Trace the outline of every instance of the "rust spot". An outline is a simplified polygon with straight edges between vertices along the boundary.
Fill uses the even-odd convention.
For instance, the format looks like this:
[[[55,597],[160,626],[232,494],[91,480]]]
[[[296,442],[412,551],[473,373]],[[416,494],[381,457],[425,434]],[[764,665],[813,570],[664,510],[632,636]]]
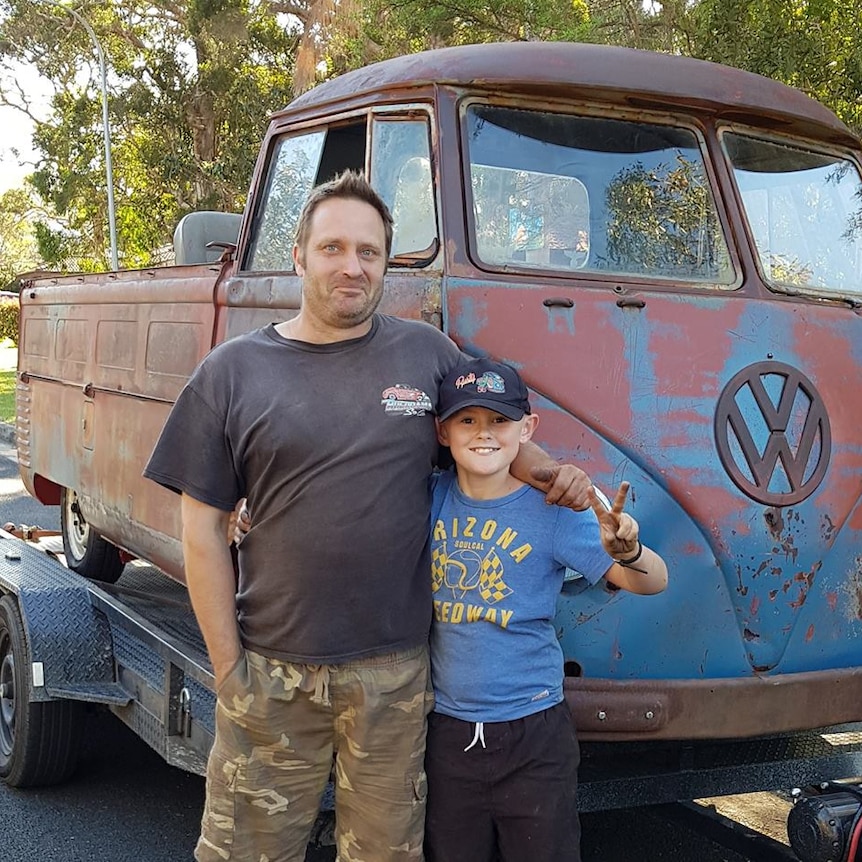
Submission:
[[[854,619],[862,620],[862,571],[860,568],[861,561],[859,557],[855,560],[856,568],[851,574],[849,578],[845,589],[849,600],[847,604],[848,610],[848,619]]]
[[[770,532],[777,541],[784,528],[784,522],[781,516],[781,510],[775,507],[772,507],[765,510],[764,519]]]
[[[838,597],[837,592],[828,592],[825,597],[830,610],[835,611],[837,607]]]
[[[815,628],[812,623],[808,628],[805,635],[805,641],[810,643],[814,636]]]
[[[797,598],[789,603],[790,608],[798,609],[801,608],[804,604],[807,598],[807,588],[801,587]]]
[[[743,631],[743,636],[744,640],[749,641],[755,641],[759,640],[760,636],[756,633],[751,631],[748,627],[745,627]]]
[[[768,594],[770,601],[774,601],[778,594],[778,590],[771,590]]]
[[[822,538],[827,544],[831,543],[833,537],[837,529],[837,527],[827,513],[822,516]]]

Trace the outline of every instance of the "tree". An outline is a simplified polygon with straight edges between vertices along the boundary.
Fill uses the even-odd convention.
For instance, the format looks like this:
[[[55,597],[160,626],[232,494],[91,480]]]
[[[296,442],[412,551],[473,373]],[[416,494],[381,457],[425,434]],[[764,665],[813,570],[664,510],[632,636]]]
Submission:
[[[39,261],[33,226],[34,205],[31,195],[24,189],[11,189],[0,195],[0,289],[17,291],[19,287],[17,277],[20,273],[35,269]]]
[[[692,54],[701,58],[724,63],[774,78],[798,88],[827,105],[858,134],[862,134],[862,31],[858,25],[862,18],[862,0],[701,0],[692,8],[693,42]]]
[[[88,0],[76,10],[93,26],[108,60],[117,223],[122,266],[149,265],[156,249],[168,242],[178,219],[193,209],[239,210],[242,206],[268,113],[282,106],[292,97],[291,77],[300,24],[283,26],[270,3],[239,0],[197,0],[183,5],[164,0],[151,3]],[[50,118],[37,124],[34,142],[43,156],[29,182],[63,222],[59,229],[43,221],[39,230],[39,244],[47,263],[66,267],[72,257],[85,269],[103,269],[107,263],[106,196],[100,101],[92,83],[98,73],[92,46],[84,30],[67,14],[38,0],[4,0],[0,6],[0,56],[33,64],[56,85]],[[26,102],[14,102],[26,111]]]

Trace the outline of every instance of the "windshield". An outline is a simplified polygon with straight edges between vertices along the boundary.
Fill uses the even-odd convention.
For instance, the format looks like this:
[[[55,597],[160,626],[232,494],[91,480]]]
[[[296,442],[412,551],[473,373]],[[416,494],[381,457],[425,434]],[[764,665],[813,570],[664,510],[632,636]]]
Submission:
[[[481,261],[492,266],[591,271],[727,285],[735,280],[697,138],[692,131],[674,127],[601,118],[475,105],[468,109],[467,121],[476,254]]]
[[[780,288],[829,295],[862,294],[862,185],[857,167],[848,159],[734,133],[724,133],[723,144],[730,161],[765,279]]]

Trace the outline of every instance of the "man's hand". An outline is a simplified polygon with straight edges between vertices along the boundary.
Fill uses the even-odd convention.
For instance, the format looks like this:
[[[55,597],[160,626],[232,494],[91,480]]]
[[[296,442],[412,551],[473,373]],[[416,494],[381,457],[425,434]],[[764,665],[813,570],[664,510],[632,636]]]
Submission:
[[[530,475],[534,482],[534,486],[545,492],[546,502],[580,511],[587,509],[591,504],[590,494],[592,490],[592,483],[589,477],[583,470],[572,464],[556,464],[552,466],[530,467]]]
[[[628,482],[622,481],[610,509],[601,501],[592,486],[588,492],[589,503],[599,522],[602,544],[608,554],[615,559],[624,559],[638,552],[639,525],[633,517],[623,511],[630,486]]]
[[[228,545],[232,542],[238,547],[251,527],[251,521],[246,498],[241,498],[236,505],[230,516],[230,520],[228,530]]]

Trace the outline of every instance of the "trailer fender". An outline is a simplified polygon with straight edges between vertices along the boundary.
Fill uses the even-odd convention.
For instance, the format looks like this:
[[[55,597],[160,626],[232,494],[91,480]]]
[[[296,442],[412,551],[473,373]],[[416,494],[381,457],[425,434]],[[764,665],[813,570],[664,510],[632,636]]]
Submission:
[[[5,531],[0,530],[0,591],[16,596],[23,621],[29,660],[29,701],[34,702],[56,699],[78,700],[123,706],[131,701],[130,695],[115,681],[112,640],[108,620],[92,606],[90,591],[92,587],[86,579],[69,571],[56,560]]]

